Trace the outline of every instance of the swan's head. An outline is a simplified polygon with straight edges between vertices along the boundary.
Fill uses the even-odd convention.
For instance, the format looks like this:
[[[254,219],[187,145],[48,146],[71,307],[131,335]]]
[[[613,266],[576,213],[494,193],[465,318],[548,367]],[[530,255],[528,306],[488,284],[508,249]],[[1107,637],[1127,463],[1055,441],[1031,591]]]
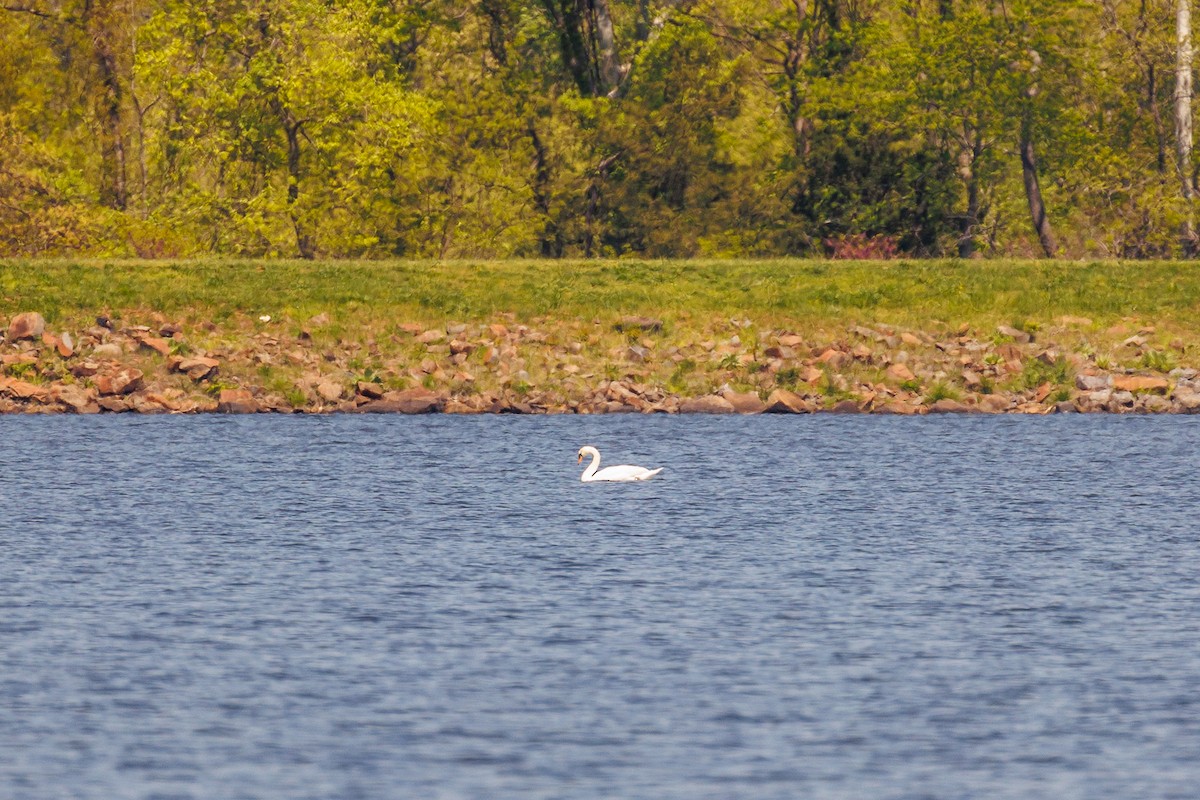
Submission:
[[[578,452],[578,456],[577,463],[581,463],[585,456],[599,457],[599,452],[595,447],[589,446],[583,446]]]

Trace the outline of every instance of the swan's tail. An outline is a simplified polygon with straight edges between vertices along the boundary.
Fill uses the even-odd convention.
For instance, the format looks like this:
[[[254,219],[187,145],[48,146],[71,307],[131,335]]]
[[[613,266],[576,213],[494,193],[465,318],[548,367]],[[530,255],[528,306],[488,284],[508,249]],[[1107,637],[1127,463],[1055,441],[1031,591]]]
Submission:
[[[645,480],[650,478],[656,475],[661,472],[663,468],[660,467],[652,470],[648,470],[644,473],[636,478],[636,480]]]

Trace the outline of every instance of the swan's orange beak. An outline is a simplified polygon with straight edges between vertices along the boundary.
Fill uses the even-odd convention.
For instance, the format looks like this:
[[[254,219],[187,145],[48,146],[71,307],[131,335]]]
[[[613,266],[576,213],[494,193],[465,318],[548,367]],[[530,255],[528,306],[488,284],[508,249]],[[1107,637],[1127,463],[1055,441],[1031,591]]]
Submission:
[[[583,455],[582,454],[578,454],[577,464],[582,462]]]

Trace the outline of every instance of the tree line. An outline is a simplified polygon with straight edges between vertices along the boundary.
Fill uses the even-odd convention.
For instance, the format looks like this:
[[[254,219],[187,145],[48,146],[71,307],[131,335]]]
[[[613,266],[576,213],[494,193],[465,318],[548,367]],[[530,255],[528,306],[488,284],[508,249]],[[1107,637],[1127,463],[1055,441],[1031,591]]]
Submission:
[[[990,255],[1149,258],[1196,255],[1196,164],[1192,147],[1192,51],[1188,0],[156,0],[0,0],[0,255],[188,256],[203,255],[382,258],[819,255],[841,257]]]

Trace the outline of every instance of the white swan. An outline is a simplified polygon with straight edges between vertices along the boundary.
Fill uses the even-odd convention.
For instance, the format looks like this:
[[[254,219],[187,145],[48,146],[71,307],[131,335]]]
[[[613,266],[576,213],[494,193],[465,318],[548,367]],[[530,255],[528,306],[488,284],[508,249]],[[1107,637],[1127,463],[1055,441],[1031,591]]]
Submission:
[[[594,446],[584,446],[579,450],[577,463],[581,463],[585,456],[591,456],[592,460],[584,471],[581,477],[582,482],[608,481],[617,482],[626,482],[646,480],[661,472],[663,468],[649,469],[638,466],[627,465],[611,466],[599,471],[600,459],[600,453]]]

